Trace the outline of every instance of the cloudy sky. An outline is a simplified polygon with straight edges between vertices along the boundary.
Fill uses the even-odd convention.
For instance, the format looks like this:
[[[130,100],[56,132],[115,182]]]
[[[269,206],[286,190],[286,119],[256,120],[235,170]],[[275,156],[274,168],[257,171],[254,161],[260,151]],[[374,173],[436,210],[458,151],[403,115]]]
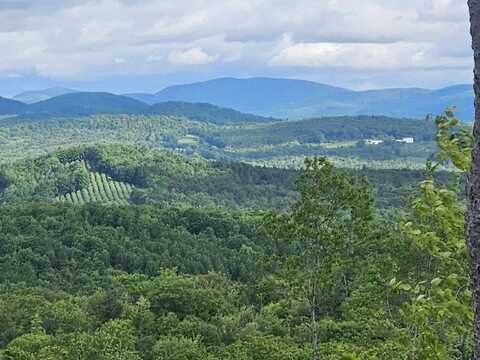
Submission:
[[[168,85],[203,80],[218,77],[241,77],[268,76],[306,79],[358,89],[389,87],[439,87],[451,84],[472,82],[472,65],[466,0],[91,0],[0,0],[0,95],[12,95],[21,91],[58,85],[78,88],[119,92],[156,91]]]

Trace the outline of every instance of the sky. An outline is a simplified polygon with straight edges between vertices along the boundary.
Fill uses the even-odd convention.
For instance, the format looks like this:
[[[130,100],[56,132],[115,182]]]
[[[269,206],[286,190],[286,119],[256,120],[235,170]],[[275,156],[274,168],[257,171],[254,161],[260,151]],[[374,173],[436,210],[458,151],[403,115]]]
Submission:
[[[109,91],[118,93],[141,92],[155,92],[169,85],[199,81],[220,77],[276,77],[305,79],[355,89],[402,87],[440,88],[447,85],[472,82],[472,57],[466,0],[0,0],[0,96],[11,96],[22,91],[61,86],[84,90]]]

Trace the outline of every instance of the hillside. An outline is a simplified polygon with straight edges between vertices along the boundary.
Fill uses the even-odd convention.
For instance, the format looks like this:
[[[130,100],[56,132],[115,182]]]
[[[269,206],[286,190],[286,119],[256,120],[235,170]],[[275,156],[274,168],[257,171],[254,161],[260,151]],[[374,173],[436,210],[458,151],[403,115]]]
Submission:
[[[170,205],[180,206],[181,204],[198,207],[253,208],[284,207],[294,198],[293,181],[296,171],[256,168],[251,166],[238,164],[226,165],[198,160],[192,160],[166,151],[153,151],[140,146],[106,145],[76,147],[57,151],[49,155],[8,164],[0,165],[0,204],[37,201],[58,202],[65,202],[77,205],[92,202],[121,205],[146,203],[165,206]]]
[[[13,97],[13,99],[27,104],[30,104],[50,99],[51,98],[71,93],[78,92],[75,90],[58,87],[54,87],[52,88],[23,92]]]
[[[169,101],[152,105],[147,111],[148,114],[182,117],[185,117],[195,121],[206,122],[217,124],[255,123],[273,122],[276,119],[273,119],[251,114],[247,114],[228,108],[223,108],[206,103],[194,103]]]
[[[0,204],[37,201],[64,202],[78,205],[94,202],[112,205],[147,204],[170,206],[220,207],[230,209],[266,209],[273,208],[284,209],[295,199],[294,184],[299,170],[258,167],[237,163],[210,162],[199,159],[193,159],[170,152],[153,150],[141,146],[121,145],[97,145],[73,147],[55,151],[51,154],[32,159],[22,160],[9,164],[0,165]],[[388,170],[358,169],[351,172],[357,175],[368,177],[372,183],[377,197],[377,206],[384,208],[403,206],[406,198],[411,195],[412,188],[424,177],[424,171],[414,170]],[[450,178],[449,174],[443,173],[439,175],[442,182]]]
[[[0,114],[20,113],[32,116],[81,116],[97,114],[151,114],[186,117],[194,120],[225,124],[257,122],[270,122],[273,118],[286,119],[296,119],[316,117],[349,116],[368,115],[423,119],[429,114],[441,114],[447,107],[456,106],[458,118],[468,123],[473,117],[473,91],[471,85],[458,85],[436,90],[414,88],[356,91],[309,81],[286,79],[260,78],[243,79],[223,78],[202,82],[168,87],[155,94],[129,94],[124,96],[107,93],[89,92],[72,92],[68,89],[56,88],[21,94],[15,97],[31,104],[27,106],[18,103],[14,106],[0,105]]]
[[[134,114],[146,111],[147,105],[139,101],[127,97],[108,93],[82,92],[78,92],[59,96],[43,101],[29,105],[25,114],[52,116],[84,116],[101,113],[112,114]]]
[[[456,238],[454,251],[438,255],[444,258],[458,257],[466,274],[467,264],[462,238],[464,217],[458,192],[440,186],[455,179],[448,173],[438,173],[417,187],[418,182],[425,179],[425,172],[404,170],[345,172],[322,162],[322,166],[305,172],[194,160],[138,146],[100,145],[64,149],[43,157],[0,166],[0,288],[0,359],[97,359],[100,353],[104,360],[180,359],[185,360],[226,360],[249,359],[274,360],[309,359],[308,301],[303,294],[297,295],[282,274],[284,269],[305,256],[305,246],[299,241],[319,242],[317,259],[328,262],[321,274],[322,303],[318,305],[318,324],[322,354],[332,354],[329,359],[354,359],[350,354],[365,353],[371,359],[394,358],[397,353],[411,354],[409,341],[399,342],[405,332],[403,319],[411,301],[420,304],[417,290],[408,297],[391,289],[398,284],[408,290],[429,275],[429,282],[443,282],[432,273],[429,254],[419,246],[445,233]],[[461,282],[446,269],[445,273],[453,285],[446,290],[446,305],[455,310],[470,306],[466,276]],[[465,311],[464,329],[447,322],[452,350],[462,340],[461,335],[469,331],[471,315]],[[291,271],[295,288],[305,272]],[[325,248],[322,242],[327,235],[335,243]],[[415,193],[412,210],[406,200]],[[457,286],[464,290],[455,301]],[[334,356],[338,348],[342,350],[341,357]],[[376,209],[372,189],[376,196]]]
[[[435,141],[436,128],[434,120],[425,120],[403,119],[380,116],[362,116],[346,117],[336,117],[316,118],[294,121],[276,122],[255,127],[235,128],[226,129],[221,132],[220,138],[230,146],[274,145],[294,141],[301,143],[319,143],[323,142],[374,139],[389,140],[407,137],[413,137],[418,141]]]
[[[464,121],[471,121],[473,117],[473,90],[471,85],[459,85],[437,90],[411,88],[401,89],[384,89],[369,91],[356,91],[303,80],[260,78],[243,79],[223,78],[209,81],[168,87],[155,94],[131,94],[132,97],[151,104],[158,102],[173,101],[202,102],[235,109],[239,111],[261,115],[282,118],[300,118],[326,116],[361,115],[380,115],[396,117],[423,118],[429,113],[437,114],[442,112],[446,107],[457,106],[459,117]]]
[[[104,114],[144,114],[183,117],[202,122],[209,122],[217,124],[256,123],[272,122],[278,119],[269,118],[251,114],[242,113],[238,111],[205,103],[169,102],[158,103],[150,106],[140,101],[124,96],[107,93],[85,92],[69,92],[65,94],[56,96],[47,96],[45,92],[40,91],[39,94],[46,95],[46,100],[25,104],[14,100],[2,99],[4,103],[0,103],[0,114],[14,114],[26,117],[39,117],[43,118],[54,117],[73,117]],[[62,91],[67,89],[53,89],[50,95],[57,90]]]
[[[22,112],[26,109],[27,105],[23,103],[18,101],[0,97],[0,115],[12,115],[17,114]]]
[[[104,173],[96,172],[92,169],[88,160],[77,160],[67,166],[73,166],[76,170],[81,172],[83,177],[81,180],[82,183],[77,190],[71,189],[74,191],[62,193],[54,199],[60,202],[65,202],[77,205],[92,202],[98,202],[106,204],[116,204],[125,205],[129,204],[130,197],[134,187],[128,183],[120,181],[115,181],[109,176]]]
[[[245,79],[223,78],[193,84],[172,86],[160,91],[152,96],[145,94],[130,95],[151,103],[157,102],[172,101],[202,102],[235,109],[244,112],[266,114],[272,111],[274,107],[278,107],[282,104],[290,106],[307,101],[317,101],[321,98],[325,100],[337,98],[347,99],[354,93],[346,89],[300,80],[295,80],[260,78]]]
[[[26,118],[20,117],[1,120],[0,125],[0,163],[49,153],[59,148],[85,144],[106,143],[137,144],[156,149],[167,149],[190,156],[213,160],[254,163],[262,166],[301,167],[305,156],[326,156],[338,166],[350,168],[408,168],[423,169],[428,158],[437,150],[435,142],[435,126],[434,121],[401,119],[381,117],[338,117],[264,123],[235,124],[230,125],[193,121],[187,118],[155,115],[95,115],[87,117],[54,117]],[[414,136],[414,144],[404,144],[393,140]],[[382,139],[384,143],[376,145],[364,145],[366,139]]]

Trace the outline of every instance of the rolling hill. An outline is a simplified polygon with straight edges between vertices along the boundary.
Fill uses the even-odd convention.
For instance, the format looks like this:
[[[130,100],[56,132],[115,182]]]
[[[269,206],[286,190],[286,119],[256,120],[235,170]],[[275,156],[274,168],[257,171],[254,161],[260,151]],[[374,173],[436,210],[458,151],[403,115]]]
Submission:
[[[137,100],[124,96],[116,95],[108,93],[94,92],[79,92],[59,96],[33,104],[29,105],[25,114],[36,115],[63,116],[86,116],[96,114],[135,114],[145,112],[149,106]]]
[[[30,104],[50,99],[59,96],[71,93],[76,92],[76,90],[58,87],[54,87],[52,88],[23,92],[13,97],[13,99],[27,104]]]
[[[387,141],[393,139],[400,139],[404,137],[414,137],[416,141],[435,141],[436,135],[436,128],[434,120],[404,119],[381,116],[369,116],[364,115],[353,117],[331,117],[306,119],[295,121],[285,121],[245,128],[230,127],[218,132],[220,139],[231,147],[244,147],[277,145],[292,142],[297,142],[301,144],[316,144],[324,142],[347,141],[355,141],[369,139],[379,139]]]
[[[220,107],[206,103],[172,102],[164,102],[153,105],[146,111],[149,114],[170,116],[185,117],[195,121],[206,122],[217,124],[254,123],[262,123],[274,121],[276,119],[250,114],[246,114],[232,109]]]
[[[301,166],[305,156],[326,156],[339,166],[350,168],[424,168],[426,160],[437,151],[435,140],[436,129],[434,121],[365,116],[321,118],[292,121],[279,121],[266,123],[218,124],[207,122],[193,121],[185,117],[146,114],[120,115],[99,114],[85,117],[35,117],[31,118],[17,117],[0,121],[0,163],[28,157],[33,157],[73,145],[104,143],[143,144],[149,148],[166,149],[209,160],[238,161],[268,166],[291,167]],[[365,139],[379,139],[385,142],[375,146],[362,146]],[[414,137],[414,143],[408,144],[392,141],[405,137]]]
[[[55,151],[50,154],[0,165],[0,205],[36,201],[57,202],[80,204],[95,202],[111,205],[144,204],[169,205],[187,205],[197,207],[206,207],[217,206],[233,209],[246,208],[255,209],[284,208],[297,196],[294,190],[294,181],[299,174],[298,170],[250,166],[249,164],[217,162],[190,158],[167,151],[153,150],[144,146],[111,144],[105,145],[71,147]],[[369,178],[377,195],[377,206],[384,208],[395,206],[404,206],[403,200],[410,195],[413,187],[425,177],[424,170],[390,169],[377,170],[364,168],[349,171],[355,174]],[[438,174],[442,183],[451,180],[452,176],[443,172]]]
[[[155,103],[169,101],[204,102],[235,109],[244,112],[258,113],[264,115],[273,111],[273,107],[290,106],[304,102],[309,99],[313,101],[321,95],[324,99],[342,98],[347,99],[354,93],[349,90],[307,81],[263,78],[241,79],[224,78],[184,85],[171,86],[153,95],[143,94],[129,95],[149,103]]]
[[[55,201],[71,203],[72,204],[82,204],[92,202],[98,202],[108,204],[128,205],[131,194],[134,188],[128,183],[120,181],[115,181],[109,176],[104,173],[94,172],[87,161],[81,160],[72,162],[76,165],[78,172],[78,166],[86,176],[83,187],[60,195],[55,198]]]
[[[365,91],[356,91],[309,81],[285,79],[259,78],[241,79],[223,78],[202,82],[168,87],[155,94],[130,94],[131,97],[151,104],[169,101],[202,102],[235,109],[244,112],[280,118],[300,118],[324,116],[360,115],[381,115],[399,117],[423,118],[428,114],[438,114],[450,106],[456,106],[458,110],[458,116],[464,121],[471,121],[473,117],[473,90],[471,85],[458,85],[436,90],[414,88],[396,89],[385,89]]]
[[[438,115],[448,107],[453,106],[457,107],[457,115],[462,121],[469,122],[473,119],[473,90],[471,85],[457,85],[435,90],[417,88],[389,89],[358,91],[302,80],[263,78],[240,79],[223,78],[203,82],[168,87],[155,94],[137,94],[117,95],[99,92],[80,92],[64,94],[52,97],[57,92],[68,92],[68,89],[50,89],[22,94],[16,97],[30,103],[41,97],[51,97],[28,105],[21,103],[0,103],[0,114],[22,114],[44,116],[83,116],[97,114],[151,114],[188,117],[192,120],[222,124],[257,122],[268,122],[278,118],[299,119],[317,117],[370,115],[403,118],[424,118],[429,114]]]
[[[26,104],[10,99],[4,99],[0,104],[0,114],[11,115],[21,115],[25,117],[39,117],[43,118],[54,117],[74,117],[107,114],[112,115],[116,114],[159,115],[189,118],[195,121],[218,124],[263,123],[276,121],[277,119],[242,113],[238,111],[205,103],[169,102],[159,103],[151,106],[138,100],[126,96],[97,92],[76,92],[58,96],[42,101],[31,104]]]
[[[0,98],[0,115],[12,115],[20,113],[24,111],[27,107],[27,105],[21,102],[14,100],[1,97]]]
[[[171,152],[154,150],[141,146],[110,144],[104,145],[71,147],[38,157],[7,164],[0,164],[0,204],[34,201],[59,202],[78,204],[93,202],[122,205],[147,203],[154,204],[190,204],[196,206],[207,207],[215,204],[223,207],[236,208],[240,206],[262,208],[266,206],[283,207],[294,197],[293,181],[298,172],[284,169],[262,169],[243,164],[223,164],[197,159],[190,159]]]

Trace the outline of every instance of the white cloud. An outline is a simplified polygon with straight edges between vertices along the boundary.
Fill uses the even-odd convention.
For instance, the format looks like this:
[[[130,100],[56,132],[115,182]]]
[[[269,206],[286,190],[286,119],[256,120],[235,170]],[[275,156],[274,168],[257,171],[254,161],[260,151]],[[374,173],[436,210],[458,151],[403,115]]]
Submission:
[[[212,63],[219,57],[215,56],[211,56],[205,52],[200,48],[193,48],[186,50],[178,50],[174,51],[169,54],[168,59],[172,64],[179,65],[202,65]]]
[[[400,69],[465,67],[470,65],[472,57],[439,57],[433,53],[434,45],[427,43],[413,43],[400,42],[391,44],[371,43],[304,43],[294,44],[283,49],[270,60],[270,65],[277,66],[322,67],[333,67],[357,69]]]
[[[155,74],[187,71],[188,65],[202,65],[215,76],[217,69],[228,67],[229,73],[217,75],[262,74],[276,69],[292,75],[297,68],[309,68],[308,72],[302,75],[318,80],[323,74],[320,69],[342,67],[342,74],[353,78],[365,77],[365,71],[380,69],[408,71],[462,67],[462,74],[468,74],[472,66],[466,0],[296,0],[294,5],[290,0],[179,0],[175,1],[155,0],[10,0],[0,2],[0,73],[33,73],[52,78],[87,79],[128,74]],[[448,79],[453,73],[444,72],[445,81],[458,82],[466,79]],[[123,66],[110,66],[116,63]]]
[[[163,60],[164,58],[164,56],[162,55],[149,55],[146,59],[147,62],[158,62]]]
[[[454,22],[461,21],[465,20],[468,15],[467,7],[465,5],[466,2],[462,0],[424,0],[424,4],[419,10],[419,14],[422,18],[423,21],[431,22],[433,21],[450,22]]]

